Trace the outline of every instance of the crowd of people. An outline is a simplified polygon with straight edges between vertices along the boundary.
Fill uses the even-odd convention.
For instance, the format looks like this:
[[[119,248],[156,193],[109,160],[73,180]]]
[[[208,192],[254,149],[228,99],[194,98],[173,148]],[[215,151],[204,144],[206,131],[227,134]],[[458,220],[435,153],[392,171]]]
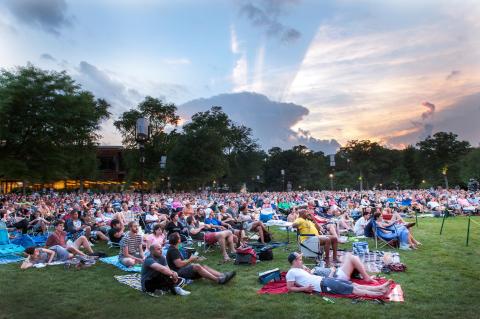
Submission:
[[[194,254],[186,256],[180,252],[179,245],[190,240],[197,240],[209,245],[217,244],[225,262],[230,262],[238,246],[245,245],[249,238],[248,234],[256,234],[259,242],[264,243],[271,241],[271,235],[264,224],[270,219],[282,219],[290,222],[292,227],[297,229],[302,244],[314,248],[324,248],[326,266],[343,264],[338,270],[339,277],[330,280],[306,270],[301,261],[300,255],[288,256],[292,269],[287,277],[290,291],[316,291],[333,290],[340,293],[353,292],[377,294],[385,290],[387,285],[372,292],[370,288],[345,283],[352,269],[359,271],[364,279],[370,280],[360,263],[352,256],[341,261],[337,256],[338,244],[344,242],[344,233],[372,237],[376,231],[379,237],[398,238],[400,249],[417,249],[421,244],[414,236],[411,230],[412,224],[404,221],[402,216],[412,210],[424,213],[440,214],[448,208],[456,213],[474,213],[479,211],[480,192],[457,190],[431,190],[373,191],[358,192],[322,191],[247,193],[195,193],[147,194],[142,196],[137,193],[54,193],[22,195],[14,194],[0,195],[0,220],[12,233],[35,234],[48,234],[44,248],[28,248],[25,252],[28,256],[21,267],[28,268],[38,263],[48,264],[54,261],[64,261],[79,255],[90,259],[97,257],[91,245],[99,241],[106,241],[111,245],[119,247],[119,262],[126,267],[142,266],[142,289],[151,292],[161,288],[183,295],[189,294],[182,287],[183,280],[203,278],[219,284],[225,284],[235,276],[235,272],[223,273],[201,264],[201,258]],[[320,283],[316,277],[324,278]]]

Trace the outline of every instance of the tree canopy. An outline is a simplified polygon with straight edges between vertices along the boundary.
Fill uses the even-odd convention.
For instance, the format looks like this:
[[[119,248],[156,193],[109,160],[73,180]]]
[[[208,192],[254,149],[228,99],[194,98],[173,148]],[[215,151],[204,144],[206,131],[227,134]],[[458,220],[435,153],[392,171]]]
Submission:
[[[30,65],[12,70],[1,70],[0,75],[0,140],[3,146],[0,156],[0,174],[6,179],[12,179],[42,182],[75,177],[87,178],[96,174],[95,146],[99,138],[98,131],[101,121],[109,117],[109,105],[104,99],[96,99],[92,93],[84,90],[65,72],[45,71]]]

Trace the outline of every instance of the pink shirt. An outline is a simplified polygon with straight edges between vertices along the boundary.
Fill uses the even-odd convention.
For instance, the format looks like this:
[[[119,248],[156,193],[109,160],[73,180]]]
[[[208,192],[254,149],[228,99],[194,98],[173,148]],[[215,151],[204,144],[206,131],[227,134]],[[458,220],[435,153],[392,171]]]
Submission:
[[[149,247],[152,245],[157,244],[163,247],[163,244],[165,240],[165,236],[166,235],[162,234],[158,237],[157,238],[154,234],[150,234],[146,236],[146,241]]]

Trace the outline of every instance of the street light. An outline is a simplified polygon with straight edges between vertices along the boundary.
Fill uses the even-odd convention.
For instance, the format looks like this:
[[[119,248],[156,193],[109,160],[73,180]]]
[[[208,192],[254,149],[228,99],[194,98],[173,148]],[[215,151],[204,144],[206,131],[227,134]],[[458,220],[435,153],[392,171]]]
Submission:
[[[333,180],[334,176],[331,172],[329,175],[330,181],[330,188],[333,192]]]
[[[284,193],[285,189],[285,170],[283,169],[281,170],[282,180],[282,190]]]
[[[139,146],[140,154],[141,183],[140,189],[141,193],[141,198],[142,208],[144,203],[143,192],[144,175],[145,157],[145,144],[149,138],[149,120],[143,117],[138,119],[137,119],[136,123],[135,138]]]
[[[448,171],[448,167],[446,164],[442,169],[442,175],[444,176],[445,186],[448,191],[449,188],[447,173]]]

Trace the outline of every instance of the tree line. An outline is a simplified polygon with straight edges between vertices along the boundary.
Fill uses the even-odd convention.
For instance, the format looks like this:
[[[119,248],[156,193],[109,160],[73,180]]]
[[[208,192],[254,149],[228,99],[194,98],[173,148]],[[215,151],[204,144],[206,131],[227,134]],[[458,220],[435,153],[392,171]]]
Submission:
[[[138,182],[140,178],[140,154],[135,138],[135,123],[138,118],[145,117],[150,120],[150,137],[145,144],[145,179],[152,190],[196,190],[207,187],[220,190],[237,191],[243,187],[256,191],[270,190],[337,189],[425,188],[449,183],[450,187],[458,185],[464,187],[470,178],[480,178],[480,149],[471,147],[468,141],[460,141],[455,133],[440,132],[402,150],[390,149],[370,140],[351,140],[334,154],[335,166],[331,166],[329,155],[299,145],[286,150],[276,147],[264,151],[255,139],[251,129],[232,121],[220,106],[213,106],[208,110],[194,114],[189,122],[182,127],[178,127],[179,118],[176,105],[147,96],[139,105],[121,114],[113,123],[121,135],[125,150],[123,158],[127,182]],[[111,116],[109,103],[85,90],[65,72],[47,71],[29,65],[11,70],[2,70],[0,74],[0,179],[44,183],[67,179],[82,180],[99,178],[96,149],[99,139],[98,130],[102,122]],[[159,163],[162,156],[167,156],[167,165],[163,169]]]

